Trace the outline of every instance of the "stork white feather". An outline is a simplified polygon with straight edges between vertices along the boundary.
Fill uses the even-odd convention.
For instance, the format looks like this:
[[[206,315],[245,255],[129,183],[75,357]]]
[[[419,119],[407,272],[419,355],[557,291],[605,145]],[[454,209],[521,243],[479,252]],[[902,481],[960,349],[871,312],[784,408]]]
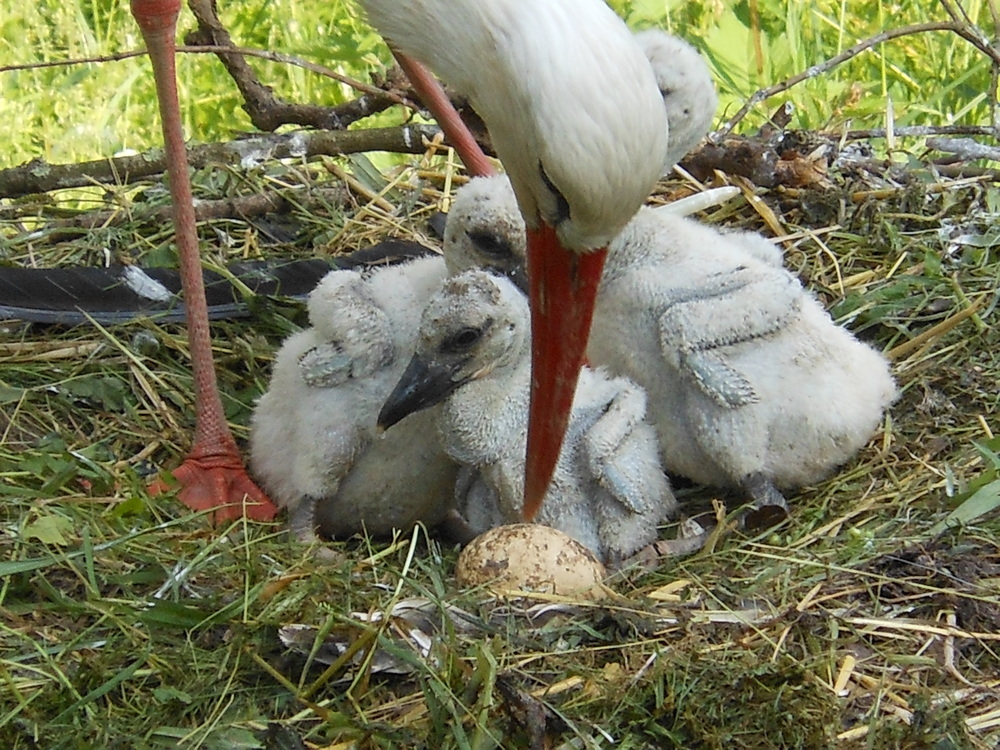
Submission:
[[[509,175],[528,227],[534,227],[540,218],[555,228],[566,248],[587,251],[609,243],[648,196],[667,153],[667,120],[661,96],[648,59],[620,18],[600,0],[408,0],[360,0],[372,23],[386,38],[417,59],[468,98],[489,129],[496,151]],[[560,205],[559,194],[569,207],[568,218]]]
[[[668,468],[703,483],[746,489],[761,502],[778,497],[772,488],[794,488],[820,480],[854,455],[870,438],[897,392],[884,357],[835,324],[813,295],[780,265],[780,255],[758,236],[741,233],[722,233],[689,220],[644,209],[612,246],[599,296],[589,354],[594,362],[611,364],[650,390],[650,411],[657,426]]]

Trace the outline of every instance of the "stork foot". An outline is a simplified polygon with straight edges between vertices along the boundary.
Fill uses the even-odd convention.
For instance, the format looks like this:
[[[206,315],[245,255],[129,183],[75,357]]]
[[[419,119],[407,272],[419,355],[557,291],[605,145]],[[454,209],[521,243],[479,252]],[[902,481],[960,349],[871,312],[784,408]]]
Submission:
[[[221,449],[212,450],[195,446],[181,465],[173,473],[173,477],[180,486],[177,496],[182,503],[195,511],[214,510],[210,518],[216,525],[244,517],[256,521],[268,521],[274,518],[279,510],[267,496],[250,478],[234,445],[231,450]],[[152,494],[161,494],[177,488],[175,484],[162,480],[157,480],[149,486]]]
[[[743,517],[744,528],[753,531],[768,529],[787,519],[790,511],[787,501],[770,479],[762,474],[754,474],[745,478],[741,484],[742,488],[751,499],[751,507]]]
[[[612,562],[609,567],[615,571],[629,570],[633,571],[650,572],[656,569],[660,563],[667,559],[686,557],[702,550],[705,546],[714,527],[706,528],[693,518],[684,518],[681,522],[676,538],[656,541],[642,548],[627,558]]]

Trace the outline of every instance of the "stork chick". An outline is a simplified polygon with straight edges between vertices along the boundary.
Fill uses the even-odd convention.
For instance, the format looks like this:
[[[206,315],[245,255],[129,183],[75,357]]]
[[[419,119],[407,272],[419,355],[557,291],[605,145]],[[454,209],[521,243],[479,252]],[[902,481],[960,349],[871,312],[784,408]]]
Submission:
[[[457,467],[436,443],[431,415],[425,415],[406,431],[378,438],[375,421],[381,404],[398,379],[412,353],[420,309],[446,273],[441,257],[430,257],[379,270],[365,277],[354,271],[334,271],[327,275],[309,297],[311,327],[288,338],[277,354],[270,387],[257,404],[252,420],[250,465],[256,477],[280,506],[288,508],[292,530],[302,539],[312,539],[315,524],[326,537],[344,537],[365,530],[376,537],[407,529],[420,520],[431,527],[442,520],[450,507]]]
[[[257,403],[252,421],[250,464],[254,474],[280,506],[288,509],[290,526],[299,539],[312,540],[316,526],[325,537],[344,538],[365,530],[374,536],[387,536],[393,529],[406,530],[419,521],[431,527],[442,521],[450,507],[456,468],[434,438],[433,414],[423,413],[385,436],[376,435],[377,413],[412,355],[421,310],[444,276],[479,267],[508,276],[526,292],[523,240],[519,253],[498,244],[494,234],[469,235],[460,229],[462,221],[448,220],[443,256],[431,256],[362,274],[355,271],[329,272],[308,298],[311,327],[288,338],[276,355],[270,387]]]
[[[492,525],[520,521],[528,417],[527,398],[530,381],[530,336],[528,301],[510,281],[482,271],[470,271],[447,279],[424,309],[414,357],[379,415],[379,425],[387,428],[442,401],[437,420],[445,452],[468,469],[459,508],[479,533]],[[550,486],[536,520],[561,530],[577,539],[605,561],[614,564],[655,539],[657,525],[676,510],[677,506],[659,462],[655,431],[644,422],[645,394],[630,381],[585,368],[581,374],[566,436]]]
[[[663,175],[669,174],[674,164],[680,161],[707,133],[718,105],[718,99],[714,83],[705,60],[695,48],[684,40],[656,28],[635,33],[635,40],[648,59],[661,94],[666,112],[669,133],[667,153],[663,168]]]
[[[780,489],[791,489],[822,480],[854,455],[870,438],[897,392],[885,358],[834,323],[816,299],[781,264],[781,255],[774,246],[752,233],[716,230],[665,211],[643,208],[612,243],[598,298],[588,354],[592,362],[633,380],[648,391],[650,419],[657,429],[666,469],[704,484],[743,489],[760,505],[783,505]],[[516,220],[511,189],[502,177],[477,179],[457,194],[452,214],[467,217],[466,234],[484,237],[497,226],[496,244],[509,246],[514,254],[524,253],[520,232],[505,234]]]

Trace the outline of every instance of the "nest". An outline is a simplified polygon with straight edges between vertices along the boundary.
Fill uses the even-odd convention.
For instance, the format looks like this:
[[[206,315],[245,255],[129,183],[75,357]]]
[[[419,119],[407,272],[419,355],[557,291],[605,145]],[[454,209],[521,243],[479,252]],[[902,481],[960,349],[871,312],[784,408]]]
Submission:
[[[661,183],[652,201],[663,202],[730,181],[744,188],[744,197],[700,217],[704,221],[759,230],[779,238],[789,267],[824,301],[836,319],[891,356],[903,395],[865,451],[829,481],[794,494],[792,515],[776,528],[750,537],[725,524],[706,551],[616,579],[609,601],[497,602],[479,591],[458,591],[452,576],[457,552],[418,530],[389,544],[363,540],[335,544],[326,559],[287,539],[281,526],[235,524],[217,532],[169,498],[150,498],[146,481],[179,463],[193,428],[192,386],[184,328],[145,320],[113,328],[4,323],[0,332],[0,488],[5,496],[0,560],[1,734],[9,747],[59,744],[76,731],[94,746],[145,746],[182,741],[214,746],[278,747],[395,746],[669,747],[994,747],[1000,739],[1000,635],[997,440],[1000,340],[993,319],[1000,266],[992,233],[997,185],[993,174],[946,177],[930,165],[900,170],[885,162],[841,163],[813,148],[785,158],[812,158],[806,181],[763,188],[714,169]],[[251,170],[206,166],[194,176],[199,198],[232,207],[199,223],[204,255],[211,266],[259,258],[339,255],[395,235],[434,246],[426,221],[465,179],[450,158],[432,146],[418,163],[380,171],[364,156],[264,162]],[[140,182],[24,199],[1,208],[0,230],[7,263],[29,266],[175,263],[170,232],[160,216],[168,198],[159,177]],[[213,323],[216,359],[226,412],[238,437],[245,438],[250,409],[267,385],[272,354],[285,336],[306,323],[302,304],[265,297],[254,300],[252,319]],[[679,493],[687,508],[707,507],[720,497],[694,486]],[[282,201],[256,213],[252,200],[274,192]]]

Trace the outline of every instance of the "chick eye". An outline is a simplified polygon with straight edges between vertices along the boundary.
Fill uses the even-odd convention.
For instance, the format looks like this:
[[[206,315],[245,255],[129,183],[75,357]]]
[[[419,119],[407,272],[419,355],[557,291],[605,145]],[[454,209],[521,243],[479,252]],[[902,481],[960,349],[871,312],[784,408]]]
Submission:
[[[471,242],[484,254],[493,258],[508,258],[513,255],[509,244],[501,239],[496,235],[490,232],[483,230],[468,230],[467,235]]]
[[[483,333],[482,329],[470,327],[462,329],[445,339],[442,343],[441,350],[447,353],[458,353],[466,351],[479,341]]]

